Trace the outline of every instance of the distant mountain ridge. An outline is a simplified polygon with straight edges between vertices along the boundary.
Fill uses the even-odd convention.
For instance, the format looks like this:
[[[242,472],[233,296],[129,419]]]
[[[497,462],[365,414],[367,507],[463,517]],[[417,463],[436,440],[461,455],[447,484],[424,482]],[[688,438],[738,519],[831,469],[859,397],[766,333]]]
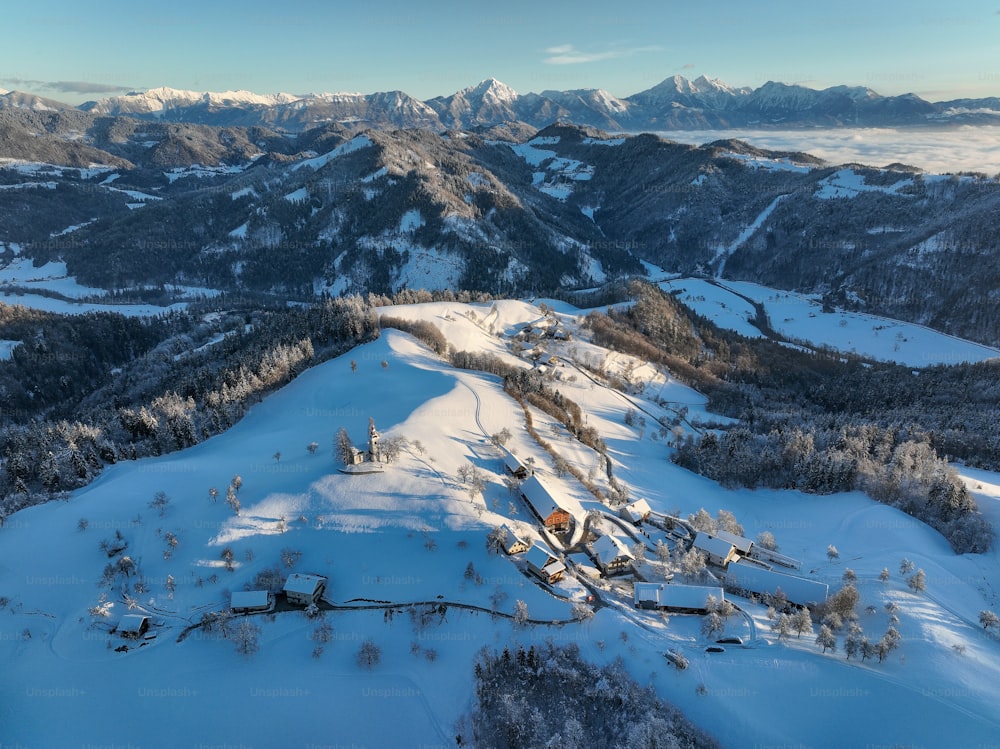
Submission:
[[[0,92],[0,109],[13,107],[41,111],[76,109],[97,115],[223,126],[263,126],[295,133],[331,123],[377,129],[424,128],[439,130],[487,127],[518,121],[539,129],[560,121],[618,131],[734,128],[739,127],[837,127],[908,126],[954,124],[1000,124],[1000,97],[964,99],[932,103],[913,94],[884,96],[867,87],[842,85],[821,89],[770,81],[757,88],[731,86],[720,80],[702,76],[692,80],[676,74],[650,88],[621,99],[602,89],[582,89],[521,94],[493,77],[451,94],[422,101],[401,91],[364,93],[259,94],[247,91],[197,92],[162,87],[89,102],[77,107],[21,92]]]

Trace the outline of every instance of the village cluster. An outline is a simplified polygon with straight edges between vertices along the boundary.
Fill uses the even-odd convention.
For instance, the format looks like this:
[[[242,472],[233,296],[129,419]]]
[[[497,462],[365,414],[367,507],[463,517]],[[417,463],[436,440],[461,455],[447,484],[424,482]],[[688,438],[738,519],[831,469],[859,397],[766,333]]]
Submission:
[[[579,534],[574,532],[576,522],[572,514],[561,506],[539,477],[513,454],[505,450],[505,470],[515,479],[520,480],[519,493],[538,524],[542,538],[552,539],[550,544],[540,539],[528,544],[508,524],[501,527],[502,548],[509,555],[523,558],[526,570],[545,584],[556,583],[566,574],[570,565],[578,570],[596,569],[605,578],[634,577],[633,603],[636,608],[699,614],[707,613],[712,601],[724,601],[726,590],[734,594],[780,600],[799,607],[825,602],[830,592],[827,584],[789,573],[800,566],[798,561],[756,544],[751,540],[723,530],[712,533],[696,530],[687,520],[654,512],[645,500],[639,499],[621,507],[618,516],[601,513],[601,525],[616,527],[616,531],[597,534],[591,527],[593,517],[584,518]],[[708,585],[696,585],[672,581],[650,582],[643,580],[637,568],[636,544],[641,544],[653,552],[657,541],[667,544],[673,557],[695,549],[706,561],[704,575],[712,582]]]

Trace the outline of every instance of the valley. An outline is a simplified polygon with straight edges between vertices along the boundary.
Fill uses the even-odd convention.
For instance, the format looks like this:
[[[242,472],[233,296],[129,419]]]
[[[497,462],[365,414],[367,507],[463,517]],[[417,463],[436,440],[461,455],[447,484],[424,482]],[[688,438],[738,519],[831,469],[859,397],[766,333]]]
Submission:
[[[381,308],[379,315],[432,323],[456,350],[496,356],[513,368],[534,369],[531,358],[509,348],[525,327],[559,323],[569,340],[545,339],[536,345],[556,361],[544,378],[580,408],[605,443],[613,481],[601,465],[601,456],[537,406],[525,406],[544,447],[526,430],[525,413],[494,376],[454,367],[408,334],[385,328],[379,338],[308,370],[257,404],[227,432],[168,455],[118,463],[63,501],[31,507],[9,517],[0,533],[0,590],[4,604],[2,715],[6,741],[25,744],[264,745],[451,746],[467,727],[474,693],[473,662],[481,648],[574,646],[596,664],[622,658],[627,672],[724,744],[789,742],[818,747],[873,743],[951,746],[958,731],[966,744],[987,743],[1000,726],[991,674],[1000,669],[1000,641],[976,621],[981,610],[997,608],[997,553],[956,555],[931,528],[858,492],[816,496],[795,491],[728,489],[675,466],[659,424],[686,409],[681,429],[703,431],[719,419],[706,410],[706,399],[657,367],[595,345],[580,323],[585,312],[555,300],[473,303],[439,302]],[[585,524],[607,535],[621,532],[612,496],[646,500],[655,513],[685,518],[730,511],[751,539],[769,531],[785,555],[801,560],[800,575],[839,589],[848,568],[855,573],[859,623],[876,638],[892,617],[903,640],[884,661],[844,659],[844,629],[833,652],[820,651],[817,622],[800,637],[779,635],[765,604],[726,592],[745,614],[726,620],[721,636],[743,640],[713,653],[700,616],[642,611],[633,606],[630,580],[664,578],[654,542],[625,577],[604,578],[589,553],[567,553],[505,482],[505,450],[527,463],[574,519],[573,542]],[[327,611],[312,620],[300,610],[233,618],[225,631],[203,626],[180,635],[210,612],[225,611],[231,592],[256,587],[271,568],[327,576]],[[570,572],[552,585],[540,583],[516,556],[489,552],[486,537],[503,524],[530,542],[547,542]],[[378,474],[346,475],[331,450],[341,427],[361,446],[371,420],[399,449]],[[991,472],[960,471],[987,520],[1000,523],[1000,478]],[[149,615],[154,638],[133,642],[112,631],[123,615]],[[134,567],[125,568],[98,547],[121,534]],[[913,590],[898,570],[904,558],[926,573],[926,591]],[[256,625],[256,652],[238,653],[240,621]],[[355,656],[368,638],[380,651],[377,666],[361,666]],[[559,456],[609,499],[602,502],[555,459]],[[627,393],[608,387],[608,374],[634,383]],[[663,657],[668,650],[683,654],[687,667],[680,671]],[[235,485],[238,513],[220,495]],[[490,438],[507,429],[504,450]],[[45,719],[58,706],[63,721]]]

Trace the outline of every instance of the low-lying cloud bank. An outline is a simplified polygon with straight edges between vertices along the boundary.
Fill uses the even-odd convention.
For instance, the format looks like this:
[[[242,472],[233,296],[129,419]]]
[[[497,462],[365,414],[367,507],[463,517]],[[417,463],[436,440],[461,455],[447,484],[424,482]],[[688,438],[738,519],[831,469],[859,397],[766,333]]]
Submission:
[[[726,130],[670,131],[658,133],[664,138],[697,145],[727,138],[737,138],[760,148],[775,150],[802,151],[819,157],[834,165],[853,162],[874,166],[883,166],[898,162],[918,167],[930,173],[982,172],[992,177],[1000,174],[1000,126],[961,126],[949,129],[885,128],[849,128],[781,131],[773,130]]]

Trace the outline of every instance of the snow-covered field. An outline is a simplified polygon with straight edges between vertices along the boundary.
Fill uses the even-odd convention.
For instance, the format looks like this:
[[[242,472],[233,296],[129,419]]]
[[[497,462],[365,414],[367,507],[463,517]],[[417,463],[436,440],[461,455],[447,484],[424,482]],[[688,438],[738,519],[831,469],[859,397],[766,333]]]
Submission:
[[[187,451],[114,466],[70,499],[17,512],[0,532],[0,740],[4,746],[297,746],[415,747],[455,746],[455,721],[473,704],[473,655],[484,646],[576,643],[590,660],[606,663],[620,656],[633,676],[675,704],[727,746],[988,746],[1000,735],[1000,643],[976,624],[979,610],[998,607],[999,553],[957,557],[937,532],[858,493],[821,497],[781,491],[729,491],[673,465],[653,420],[686,405],[689,420],[704,416],[704,397],[649,366],[586,342],[577,324],[582,310],[551,303],[572,340],[545,342],[559,391],[579,403],[608,446],[617,479],[659,512],[731,509],[751,537],[770,529],[785,553],[802,560],[801,575],[836,586],[848,566],[858,574],[864,631],[876,639],[889,623],[884,603],[895,601],[903,645],[882,664],[845,660],[842,649],[822,655],[811,633],[780,642],[772,635],[763,608],[735,598],[749,615],[731,619],[726,631],[747,643],[707,654],[699,617],[641,612],[607,586],[600,589],[608,604],[586,623],[564,622],[587,591],[572,574],[547,591],[523,573],[518,562],[486,552],[485,535],[499,523],[513,524],[528,540],[542,537],[525,506],[502,485],[502,455],[487,437],[508,427],[512,453],[535,460],[537,473],[579,522],[597,502],[572,476],[557,476],[551,458],[526,432],[522,413],[493,376],[455,369],[398,330],[308,371],[258,405],[234,428]],[[179,638],[204,612],[224,609],[230,592],[252,585],[256,573],[279,564],[284,548],[302,552],[293,570],[328,576],[327,599],[340,608],[324,614],[334,631],[319,657],[314,657],[316,623],[297,610],[250,618],[261,629],[259,653],[242,657],[230,642],[198,628]],[[429,320],[458,348],[490,352],[527,368],[531,363],[508,352],[509,337],[545,316],[538,306],[512,300],[487,306],[444,303],[388,308],[382,314]],[[371,417],[385,439],[404,435],[412,445],[378,475],[344,475],[331,455],[333,437],[341,427],[363,445]],[[149,612],[156,637],[138,645],[107,631],[129,610],[120,589],[99,585],[108,557],[98,546],[120,532],[139,571],[128,577],[134,612]],[[597,456],[539,410],[532,413],[536,430],[584,474],[597,465]],[[969,485],[989,517],[1000,525],[1000,475],[968,472]],[[642,394],[625,396],[601,384],[575,362],[627,374]],[[897,570],[905,556],[927,573],[927,593],[912,593]],[[485,495],[471,494],[457,474],[470,461],[486,478]],[[404,605],[418,601],[445,605],[422,626],[415,624]],[[369,671],[354,657],[367,637],[381,648],[381,662]],[[242,476],[237,516],[222,498],[235,475]],[[688,656],[689,669],[677,672],[662,656],[669,647]],[[522,599],[535,623],[518,627],[507,617]],[[623,416],[632,407],[650,423],[628,427]],[[148,504],[160,490],[170,499],[162,514]],[[89,614],[109,592],[107,618]],[[841,550],[839,560],[827,559],[829,543]],[[884,566],[893,573],[885,583],[877,579]],[[232,572],[222,559],[232,549]]]
[[[759,337],[763,334],[752,323],[755,313],[747,298],[763,305],[775,331],[787,338],[810,348],[824,347],[873,359],[916,367],[981,361],[1000,357],[1000,350],[938,332],[923,326],[868,314],[838,310],[824,313],[819,298],[770,288],[749,282],[725,280],[713,283],[703,279],[683,278],[661,282],[659,286],[669,291],[676,291],[680,301],[723,327],[749,337]]]

